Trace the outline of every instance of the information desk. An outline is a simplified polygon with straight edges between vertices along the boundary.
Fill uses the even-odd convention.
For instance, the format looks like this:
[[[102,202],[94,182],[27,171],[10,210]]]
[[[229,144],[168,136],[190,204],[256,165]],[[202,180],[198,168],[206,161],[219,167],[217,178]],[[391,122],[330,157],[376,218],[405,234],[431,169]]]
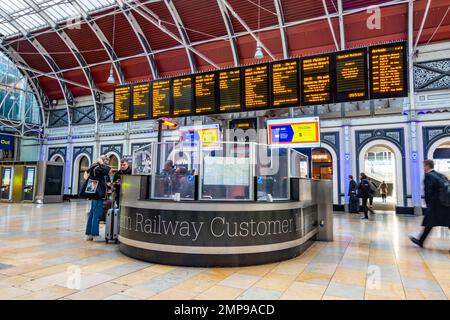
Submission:
[[[198,201],[180,202],[165,200],[139,200],[147,187],[145,179],[140,176],[123,176],[121,193],[120,234],[120,251],[133,258],[163,264],[210,267],[215,266],[242,266],[274,262],[292,258],[302,253],[316,240],[332,241],[332,181],[320,181],[303,179],[291,190],[298,193],[295,201],[265,202],[256,201],[244,202],[220,202]]]

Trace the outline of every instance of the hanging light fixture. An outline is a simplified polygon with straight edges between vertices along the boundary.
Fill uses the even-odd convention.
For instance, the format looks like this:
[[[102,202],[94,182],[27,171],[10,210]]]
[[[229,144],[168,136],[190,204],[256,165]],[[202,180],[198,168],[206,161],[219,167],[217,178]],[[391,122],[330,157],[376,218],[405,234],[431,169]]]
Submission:
[[[262,48],[260,41],[258,41],[257,41],[256,45],[256,49],[254,57],[256,59],[262,59],[264,56]],[[260,28],[260,0],[258,0],[258,40],[259,40],[260,36],[259,32]]]
[[[107,80],[107,83],[112,84],[116,83],[115,82],[114,74],[113,69],[113,64],[111,64],[110,69],[109,76]],[[113,31],[112,48],[114,52],[115,33],[115,23],[116,15],[114,10],[113,25]]]

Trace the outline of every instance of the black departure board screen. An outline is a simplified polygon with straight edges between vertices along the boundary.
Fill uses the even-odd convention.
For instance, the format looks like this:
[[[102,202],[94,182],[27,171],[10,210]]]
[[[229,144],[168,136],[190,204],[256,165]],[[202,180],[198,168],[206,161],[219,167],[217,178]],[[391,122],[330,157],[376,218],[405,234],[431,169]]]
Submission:
[[[141,83],[133,85],[133,96],[132,100],[133,104],[132,113],[132,119],[136,121],[139,120],[145,120],[150,119],[151,115],[151,96],[150,83]]]
[[[272,78],[272,107],[281,107],[298,106],[300,101],[299,100],[299,83],[298,62],[297,58],[292,60],[290,60],[279,62],[275,62],[271,64]]]
[[[320,55],[322,56],[311,57],[302,59],[302,69],[301,73],[302,77],[302,105],[308,105],[325,104],[333,102],[332,96],[331,83],[331,55]]]
[[[211,113],[215,112],[216,100],[216,92],[215,88],[216,82],[216,74],[214,73],[195,74],[195,114],[204,114]]]
[[[166,80],[160,80],[152,82],[152,118],[166,117],[170,115],[170,79]]]
[[[354,50],[336,53],[335,57],[336,79],[335,94],[336,102],[342,102],[358,100],[368,100],[368,87],[367,64],[367,50],[363,48]]]
[[[265,108],[269,106],[269,68],[267,64],[262,64],[244,68],[244,99],[245,109],[249,111],[257,109]]]
[[[407,96],[407,60],[406,43],[395,43],[392,44],[370,47],[369,52],[370,81],[371,85],[370,96],[371,99],[378,99],[394,97],[402,97]]]
[[[132,92],[132,88],[129,84],[125,86],[121,86],[115,87],[114,92],[114,122],[123,122],[130,121],[131,99]]]
[[[241,69],[232,69],[232,70],[219,71],[219,111],[222,112],[232,111],[237,112],[241,111],[242,106],[241,91]]]
[[[188,116],[192,114],[193,106],[193,80],[192,76],[182,77],[172,79],[172,103],[173,107],[172,116],[176,117],[179,116]]]

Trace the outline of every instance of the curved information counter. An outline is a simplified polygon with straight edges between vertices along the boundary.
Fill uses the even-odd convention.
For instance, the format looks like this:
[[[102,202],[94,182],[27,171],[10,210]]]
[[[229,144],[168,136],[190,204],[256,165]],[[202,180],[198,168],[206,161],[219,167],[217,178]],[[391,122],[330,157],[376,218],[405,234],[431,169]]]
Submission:
[[[141,176],[123,176],[120,221],[120,251],[131,257],[156,263],[189,266],[236,266],[260,264],[288,259],[299,255],[311,245],[314,240],[332,240],[332,209],[331,200],[332,186],[330,181],[318,181],[303,179],[299,184],[306,184],[309,191],[308,197],[294,201],[264,202],[240,202],[196,201],[181,202],[166,200],[140,200],[143,189],[147,188]]]

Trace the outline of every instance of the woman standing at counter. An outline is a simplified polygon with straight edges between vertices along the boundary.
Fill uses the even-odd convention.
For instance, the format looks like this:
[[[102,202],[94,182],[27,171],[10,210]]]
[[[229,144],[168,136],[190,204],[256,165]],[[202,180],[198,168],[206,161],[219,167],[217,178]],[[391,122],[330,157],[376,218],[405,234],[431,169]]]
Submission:
[[[100,156],[87,171],[89,175],[81,190],[80,195],[81,196],[91,200],[91,208],[88,217],[86,227],[86,240],[104,241],[99,237],[99,224],[103,209],[103,202],[106,196],[106,191],[107,187],[105,178],[109,175],[111,168],[105,164],[106,156]]]

